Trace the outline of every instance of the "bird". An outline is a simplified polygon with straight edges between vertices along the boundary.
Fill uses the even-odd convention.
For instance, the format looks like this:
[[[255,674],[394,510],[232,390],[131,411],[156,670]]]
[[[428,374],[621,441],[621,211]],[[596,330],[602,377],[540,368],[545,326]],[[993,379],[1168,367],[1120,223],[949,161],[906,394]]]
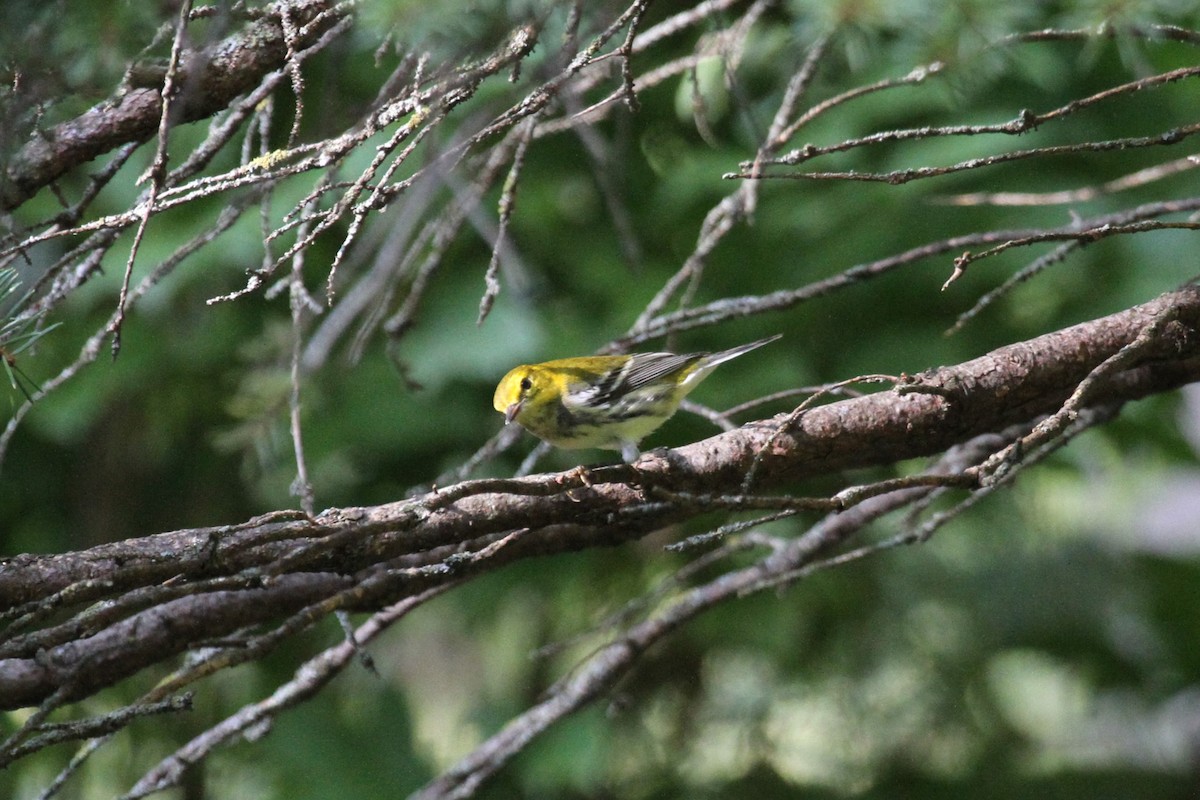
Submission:
[[[638,443],[673,416],[683,399],[719,365],[782,337],[778,334],[722,351],[679,354],[660,352],[619,355],[574,357],[516,366],[501,379],[493,397],[493,408],[504,415],[506,424],[517,423],[543,441],[563,449],[607,449],[620,451],[625,462],[631,463],[639,456]]]

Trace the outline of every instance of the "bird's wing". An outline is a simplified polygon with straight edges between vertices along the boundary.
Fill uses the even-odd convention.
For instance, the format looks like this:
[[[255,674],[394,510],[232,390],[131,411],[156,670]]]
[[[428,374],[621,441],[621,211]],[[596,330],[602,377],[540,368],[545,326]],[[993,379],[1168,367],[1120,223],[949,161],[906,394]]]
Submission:
[[[569,406],[594,408],[610,405],[616,400],[655,383],[687,366],[698,358],[698,354],[679,355],[670,353],[647,353],[637,355],[618,367],[607,372],[596,382],[568,392],[564,397],[564,403]]]

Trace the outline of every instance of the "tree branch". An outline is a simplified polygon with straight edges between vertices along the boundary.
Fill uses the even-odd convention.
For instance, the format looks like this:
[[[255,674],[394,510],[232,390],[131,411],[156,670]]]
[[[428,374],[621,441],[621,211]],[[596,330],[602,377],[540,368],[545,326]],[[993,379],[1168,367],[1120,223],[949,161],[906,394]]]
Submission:
[[[966,363],[924,371],[896,388],[755,422],[685,447],[646,454],[636,464],[599,467],[518,479],[468,481],[401,502],[374,507],[331,509],[314,518],[266,518],[237,526],[184,530],[104,545],[80,553],[20,556],[0,564],[0,605],[13,621],[0,642],[0,708],[15,708],[44,700],[67,685],[66,696],[80,697],[178,653],[279,618],[322,598],[338,597],[328,608],[378,608],[423,589],[491,569],[513,560],[625,542],[665,526],[739,504],[738,493],[748,470],[756,469],[756,488],[780,488],[806,477],[887,464],[936,453],[978,435],[1056,412],[1093,370],[1142,336],[1135,358],[1088,387],[1089,404],[1121,403],[1200,379],[1200,289],[1187,287],[1135,308],[1003,348]],[[59,613],[105,599],[135,596],[138,603],[90,612],[33,633],[24,633],[47,602]],[[832,509],[857,495],[845,492],[821,502]],[[723,493],[722,502],[704,501],[703,493]],[[1142,334],[1153,326],[1158,334],[1149,340]]]
[[[269,6],[263,15],[240,32],[200,50],[184,51],[178,82],[182,88],[172,104],[172,125],[200,120],[226,108],[234,98],[254,88],[268,73],[285,67],[289,43],[281,20],[286,15],[296,30],[293,49],[306,47],[345,17],[346,11],[326,0],[287,0]],[[0,210],[11,210],[72,169],[129,142],[147,142],[158,130],[162,109],[161,75],[152,70],[133,74],[135,84],[78,116],[38,134],[17,152],[0,178]]]

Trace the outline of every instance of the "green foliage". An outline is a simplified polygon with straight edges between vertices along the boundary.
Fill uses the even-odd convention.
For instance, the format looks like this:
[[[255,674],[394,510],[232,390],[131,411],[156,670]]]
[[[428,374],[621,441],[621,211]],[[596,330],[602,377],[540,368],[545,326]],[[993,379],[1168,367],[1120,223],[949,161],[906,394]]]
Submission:
[[[31,402],[33,398],[31,392],[38,392],[38,387],[19,365],[17,357],[34,346],[37,341],[57,325],[38,326],[35,317],[23,315],[30,293],[21,291],[20,277],[14,268],[0,269],[0,328],[0,362],[10,387]]]
[[[543,737],[481,796],[494,797],[955,797],[1177,797],[1194,785],[1194,747],[1175,708],[1194,702],[1200,593],[1193,507],[1156,518],[1150,505],[1196,489],[1198,442],[1180,437],[1177,418],[1200,415],[1195,392],[1142,402],[940,533],[930,544],[817,575],[784,593],[747,599],[707,615],[651,654],[611,696]],[[861,99],[803,131],[792,147],[910,126],[1010,121],[1025,107],[1044,112],[1091,90],[1197,58],[1187,46],[1129,39],[987,50],[1009,32],[1119,20],[1198,23],[1184,3],[786,3],[761,22],[740,70],[708,57],[695,72],[642,92],[638,115],[616,115],[595,128],[610,153],[605,189],[583,143],[566,133],[530,145],[509,233],[516,255],[491,316],[475,325],[490,248],[481,236],[456,240],[409,333],[394,343],[371,338],[356,360],[345,345],[305,376],[300,402],[307,457],[319,507],[389,502],[462,462],[502,425],[489,404],[495,381],[514,363],[590,352],[623,333],[695,245],[704,214],[737,185],[720,177],[751,156],[784,87],[817,33],[833,29],[837,70],[820,71],[812,89],[823,97],[942,58],[950,68],[938,82]],[[65,550],[192,525],[231,523],[295,503],[288,409],[293,329],[286,291],[206,306],[205,300],[240,289],[264,257],[254,224],[240,224],[149,295],[126,322],[120,358],[101,360],[37,404],[17,432],[0,474],[0,553]],[[380,646],[383,677],[346,676],[252,747],[221,758],[208,778],[210,797],[397,797],[415,788],[510,718],[609,633],[589,629],[685,560],[660,548],[698,530],[675,530],[617,550],[520,565],[467,587]],[[1019,288],[947,339],[957,315],[1035,256],[1013,252],[979,264],[943,293],[954,253],[775,313],[679,336],[678,348],[719,347],[780,331],[786,345],[724,367],[695,397],[717,409],[784,388],[871,373],[917,372],[1147,300],[1195,275],[1195,232],[1177,231],[1099,241]],[[712,253],[695,302],[794,288],[930,241],[979,228],[1052,226],[1115,202],[985,209],[942,202],[963,191],[1041,192],[1095,185],[1166,158],[1161,153],[1135,152],[1099,161],[1073,155],[902,185],[782,181],[763,183],[756,215]],[[370,101],[387,70],[367,68],[385,31],[440,52],[486,52],[524,9],[463,3],[441,13],[426,3],[365,3],[343,82],[336,61],[312,65],[329,97],[310,101],[307,124],[317,129]],[[887,170],[960,161],[1001,149],[1140,135],[1192,118],[1193,82],[1045,126],[1016,139],[943,137],[830,157],[822,169]],[[0,271],[2,364],[16,404],[64,366],[113,310],[123,262],[110,258],[104,275],[71,299],[52,328],[20,323],[18,275]],[[87,14],[66,13],[54,57],[61,86],[85,85],[91,70],[113,76]],[[199,231],[226,200],[218,197],[152,221],[139,265],[155,263]],[[65,759],[55,750],[0,778],[0,796],[31,797]],[[305,285],[320,302],[343,225],[309,252]],[[645,444],[678,445],[716,432],[706,421],[681,415]],[[103,30],[142,42],[155,25],[122,4]],[[134,740],[159,756],[187,734],[145,723]],[[1187,192],[1194,175],[1186,173],[1131,193],[1141,201]],[[119,212],[139,189],[114,182],[97,213]],[[635,255],[606,205],[612,188],[628,213]],[[510,475],[532,444],[527,440],[487,470]],[[284,188],[266,215],[288,213],[303,193]],[[583,633],[582,642],[549,659],[528,654]],[[603,455],[556,453],[543,466],[568,467]],[[399,214],[392,209],[368,224],[377,243]],[[230,689],[205,714],[254,701]],[[180,152],[204,137],[198,124],[181,129]],[[51,205],[42,197],[17,214],[26,224]],[[89,785],[116,791],[96,769]]]

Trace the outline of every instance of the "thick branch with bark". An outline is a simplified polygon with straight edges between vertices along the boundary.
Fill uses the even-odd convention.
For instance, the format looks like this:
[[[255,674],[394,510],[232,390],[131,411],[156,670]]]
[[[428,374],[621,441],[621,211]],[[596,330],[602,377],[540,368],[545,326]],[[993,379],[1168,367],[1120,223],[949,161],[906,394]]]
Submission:
[[[284,68],[289,54],[313,43],[345,17],[345,13],[326,0],[289,0],[264,9],[262,15],[239,32],[204,48],[184,52],[176,85],[181,89],[172,100],[172,122],[179,123],[195,122],[228,108],[235,98],[255,87],[270,72]],[[0,178],[0,210],[12,210],[65,173],[123,145],[148,141],[157,133],[162,110],[162,70],[145,69],[131,71],[132,85],[77,117],[40,132],[16,153]]]
[[[242,525],[179,531],[97,547],[80,553],[14,558],[0,566],[0,605],[13,609],[0,651],[0,708],[37,704],[66,686],[66,697],[78,698],[173,656],[253,625],[268,624],[302,610],[375,609],[424,589],[520,559],[622,543],[669,525],[722,509],[769,506],[772,500],[747,497],[742,484],[753,470],[755,489],[782,489],[808,477],[899,462],[939,452],[978,435],[1056,412],[1088,376],[1154,328],[1152,342],[1088,393],[1088,404],[1123,403],[1200,379],[1200,289],[1189,287],[1126,311],[1003,348],[964,364],[928,370],[886,391],[761,420],[679,449],[647,454],[635,463],[517,479],[469,481],[385,506],[328,510],[313,519],[252,520]],[[103,599],[116,604],[29,632],[48,606],[60,614]],[[799,498],[777,497],[779,507],[839,510],[845,498]],[[980,485],[988,476],[972,472],[966,485]]]
[[[1184,156],[1070,192],[972,192],[949,199],[955,205],[1072,203],[1072,219],[1029,211],[1014,221],[978,216],[964,233],[948,222],[932,241],[903,236],[857,265],[837,262],[855,231],[837,232],[833,272],[792,286],[764,259],[757,294],[729,297],[705,273],[729,268],[713,260],[763,204],[818,182],[864,181],[915,188],[953,174],[959,180],[1016,166],[1069,157],[1124,166],[1116,154],[1168,152],[1200,130],[1191,120],[1158,119],[1148,135],[1094,126],[1084,112],[1108,109],[1200,79],[1200,68],[1174,64],[1065,100],[1029,96],[1029,110],[996,106],[945,124],[854,111],[882,93],[923,93],[956,68],[971,71],[976,62],[910,64],[870,84],[843,86],[845,30],[795,27],[771,82],[739,76],[738,67],[793,12],[767,0],[711,0],[669,12],[643,0],[547,4],[453,53],[379,35],[377,94],[350,97],[317,126],[305,112],[308,61],[352,27],[351,6],[323,0],[286,0],[260,10],[236,8],[246,27],[215,43],[197,46],[196,22],[213,10],[181,7],[166,71],[131,65],[126,85],[106,102],[27,141],[0,175],[0,208],[10,211],[49,186],[64,207],[39,221],[19,220],[0,246],[0,268],[21,264],[32,289],[0,329],[0,367],[14,369],[19,343],[107,264],[123,231],[135,231],[116,308],[58,374],[30,392],[0,435],[0,461],[22,418],[95,361],[131,309],[198,252],[233,268],[209,288],[212,303],[234,303],[253,293],[288,299],[287,396],[261,415],[272,420],[286,406],[301,512],[276,512],[237,524],[180,530],[54,555],[22,555],[0,562],[0,709],[39,706],[0,746],[0,769],[52,743],[88,740],[63,775],[134,718],[188,707],[190,687],[221,670],[262,658],[293,637],[342,612],[374,612],[337,644],[307,658],[288,681],[197,735],[144,774],[127,796],[138,798],[177,784],[216,748],[254,732],[328,683],[380,633],[433,597],[513,562],[629,543],[673,525],[681,532],[668,548],[695,556],[660,585],[629,601],[638,611],[602,628],[611,636],[530,706],[422,791],[421,798],[465,797],[550,726],[611,690],[655,644],[715,605],[898,545],[917,542],[1087,429],[1114,417],[1125,403],[1200,379],[1200,291],[1191,285],[1140,306],[915,375],[863,376],[823,387],[794,410],[735,427],[727,414],[698,409],[728,432],[681,448],[649,452],[635,463],[501,479],[465,480],[516,439],[502,433],[428,489],[391,504],[311,512],[313,492],[326,490],[306,462],[304,440],[316,423],[301,410],[344,344],[355,364],[375,337],[394,347],[421,326],[433,285],[480,292],[478,322],[526,290],[521,239],[539,229],[523,204],[538,173],[565,163],[547,157],[546,141],[578,137],[624,254],[651,252],[638,237],[643,207],[622,197],[621,167],[620,131],[674,80],[689,87],[699,137],[726,150],[704,189],[728,188],[697,225],[694,247],[643,308],[622,311],[631,326],[601,350],[623,353],[686,331],[767,313],[792,337],[785,311],[930,259],[943,259],[952,284],[1028,247],[1039,253],[960,316],[960,327],[1020,283],[1098,243],[1194,232],[1200,197],[1182,196],[1087,208],[1088,201],[1180,173],[1196,163]],[[147,669],[164,677],[138,699],[113,713],[50,723],[51,713],[112,686],[125,693]],[[746,131],[736,136],[711,124],[701,76],[716,60]],[[127,174],[127,161],[157,134],[148,187],[103,193]],[[192,152],[168,164],[168,141],[173,125],[216,117]],[[1005,38],[996,49],[1108,39],[1116,28]],[[1200,43],[1193,31],[1148,25],[1119,31],[1138,44]],[[233,265],[218,240],[257,210],[261,249],[239,245]],[[184,242],[160,212],[221,208]],[[900,508],[910,515],[888,539],[857,541],[866,525]],[[162,236],[170,253],[151,265],[137,252],[144,236]],[[113,151],[103,170],[69,187],[60,178]],[[964,139],[984,150],[966,161],[930,144]],[[807,524],[779,534],[761,524],[803,514]],[[830,403],[843,389],[882,384],[891,388]],[[804,495],[805,486],[862,480],[831,494]],[[481,235],[492,259],[458,258]],[[789,359],[786,338],[770,357]],[[537,449],[517,474],[534,471]],[[788,398],[812,393],[778,386]]]

